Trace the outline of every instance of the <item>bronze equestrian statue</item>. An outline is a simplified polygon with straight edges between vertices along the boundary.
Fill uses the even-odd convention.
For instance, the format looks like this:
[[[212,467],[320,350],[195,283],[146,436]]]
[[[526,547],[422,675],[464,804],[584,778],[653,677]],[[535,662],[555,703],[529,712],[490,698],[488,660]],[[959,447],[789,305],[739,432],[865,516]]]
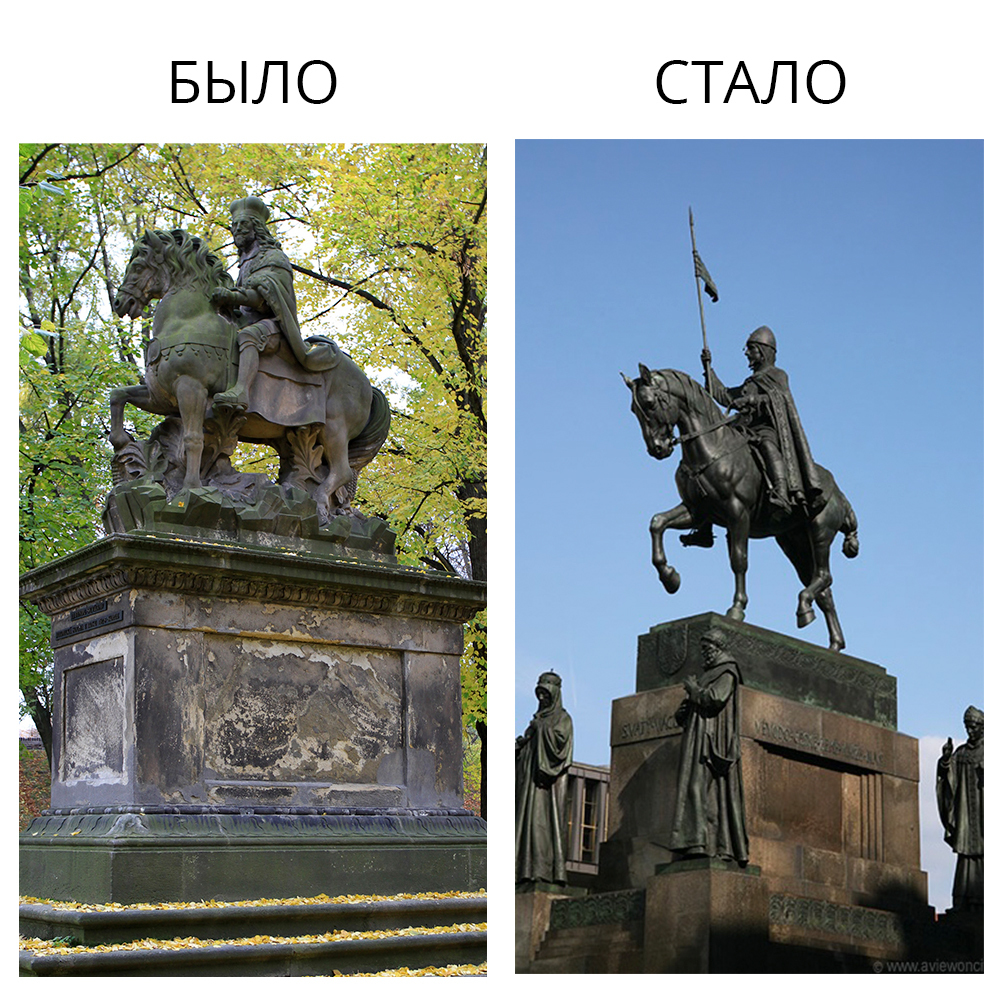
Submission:
[[[852,507],[828,471],[813,462],[783,370],[775,368],[776,342],[772,332],[763,326],[750,335],[745,351],[754,374],[738,389],[726,389],[711,370],[708,348],[702,354],[711,393],[685,373],[668,369],[655,372],[641,365],[638,379],[623,378],[632,392],[632,409],[640,423],[648,452],[656,459],[668,458],[679,443],[683,454],[675,476],[682,503],[651,518],[652,561],[668,594],[680,587],[680,574],[666,561],[662,534],[669,528],[690,532],[680,540],[687,545],[711,546],[713,524],[726,528],[730,562],[735,580],[735,594],[726,616],[742,622],[748,600],[745,587],[749,538],[774,537],[795,568],[803,586],[798,598],[797,625],[802,628],[815,620],[814,601],[826,616],[830,650],[839,651],[846,646],[831,593],[830,546],[838,533],[844,533],[843,552],[850,559],[858,554],[857,521]],[[714,399],[737,410],[734,416],[723,416]]]

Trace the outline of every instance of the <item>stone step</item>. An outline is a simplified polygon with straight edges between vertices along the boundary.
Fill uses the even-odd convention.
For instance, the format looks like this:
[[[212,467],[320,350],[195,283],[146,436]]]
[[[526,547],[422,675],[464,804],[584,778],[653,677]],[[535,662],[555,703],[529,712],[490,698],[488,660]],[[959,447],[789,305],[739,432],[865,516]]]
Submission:
[[[547,933],[530,968],[531,973],[634,973],[643,971],[643,921],[629,921],[612,924],[601,924],[555,930]]]
[[[220,944],[210,947],[168,949],[158,948],[128,951],[67,953],[55,955],[38,955],[22,951],[19,956],[20,976],[230,976],[291,977],[373,972],[404,967],[416,968],[480,964],[486,961],[486,931],[474,931],[309,943]]]
[[[228,905],[197,907],[126,908],[111,910],[67,909],[42,903],[24,903],[19,906],[19,930],[21,935],[43,939],[68,938],[82,945],[122,943],[143,939],[168,940],[177,937],[224,940],[259,935],[292,937],[341,930],[365,931],[422,926],[446,926],[458,923],[486,923],[486,895],[465,897],[368,900],[349,902],[310,902],[263,905]]]

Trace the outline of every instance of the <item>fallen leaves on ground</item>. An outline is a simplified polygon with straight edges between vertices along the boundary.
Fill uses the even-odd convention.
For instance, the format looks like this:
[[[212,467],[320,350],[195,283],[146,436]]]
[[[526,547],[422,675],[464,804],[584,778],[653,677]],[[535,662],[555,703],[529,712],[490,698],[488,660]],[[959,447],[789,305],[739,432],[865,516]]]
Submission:
[[[50,941],[37,938],[19,938],[20,950],[29,951],[36,955],[59,955],[105,953],[122,951],[163,950],[176,950],[230,946],[255,946],[265,944],[314,944],[347,940],[379,939],[406,936],[486,931],[487,923],[460,923],[446,926],[422,927],[365,931],[335,931],[322,934],[293,936],[261,935],[223,940],[190,937],[161,940],[148,938],[126,943],[85,946],[81,945],[58,945]]]
[[[409,893],[390,895],[341,895],[332,897],[322,894],[312,897],[295,897],[276,899],[269,898],[237,901],[204,900],[200,901],[122,904],[118,903],[102,904],[79,903],[72,901],[58,901],[25,896],[18,897],[21,904],[39,904],[48,905],[58,910],[89,912],[207,908],[252,907],[284,905],[338,904],[401,900],[426,899],[486,898],[486,890],[476,892],[458,891]]]
[[[19,759],[19,831],[24,831],[32,820],[49,806],[50,794],[50,777],[48,761],[44,750],[24,750]]]
[[[413,970],[406,967],[371,973],[344,973],[334,970],[332,976],[337,977],[411,977],[434,976],[485,976],[487,972],[487,962],[480,965],[450,965],[442,967],[429,967]]]

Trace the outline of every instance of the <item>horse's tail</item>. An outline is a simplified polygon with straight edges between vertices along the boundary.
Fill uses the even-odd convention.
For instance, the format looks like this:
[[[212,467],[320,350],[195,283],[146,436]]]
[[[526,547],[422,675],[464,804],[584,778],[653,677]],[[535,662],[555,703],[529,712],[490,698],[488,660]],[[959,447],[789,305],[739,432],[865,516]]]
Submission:
[[[858,523],[854,510],[845,496],[844,501],[846,512],[839,530],[845,535],[842,548],[843,554],[848,558],[854,558],[859,554]]]
[[[391,420],[389,405],[381,390],[372,385],[372,400],[369,418],[364,428],[348,445],[348,460],[352,469],[358,471],[370,462],[378,452],[387,438]]]

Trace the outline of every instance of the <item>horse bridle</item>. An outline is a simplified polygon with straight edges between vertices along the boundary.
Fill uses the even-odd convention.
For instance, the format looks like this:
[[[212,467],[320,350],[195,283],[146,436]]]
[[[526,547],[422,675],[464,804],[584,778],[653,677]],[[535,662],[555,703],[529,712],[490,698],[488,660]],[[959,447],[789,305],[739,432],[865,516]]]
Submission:
[[[678,436],[670,436],[668,443],[671,450],[677,446],[704,435],[710,432],[732,423],[739,417],[740,413],[736,413],[722,418],[709,425]],[[645,409],[637,396],[635,389],[633,387],[633,398],[645,416]],[[659,395],[663,387],[654,387]],[[671,421],[671,426],[675,425]]]

